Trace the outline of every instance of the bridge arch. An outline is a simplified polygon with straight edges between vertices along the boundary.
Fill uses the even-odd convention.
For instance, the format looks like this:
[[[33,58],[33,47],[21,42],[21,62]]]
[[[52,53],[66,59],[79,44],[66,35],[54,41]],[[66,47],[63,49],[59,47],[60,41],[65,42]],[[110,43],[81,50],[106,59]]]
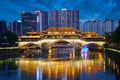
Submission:
[[[48,48],[51,48],[55,43],[62,42],[66,42],[73,46],[74,46],[71,42],[64,40],[58,40],[56,41],[55,41],[50,44],[49,44]]]
[[[67,41],[63,40],[59,40],[57,41],[56,41],[52,43],[48,46],[48,51],[49,55],[52,55],[56,57],[60,57],[60,55],[65,55],[61,57],[69,56],[70,58],[70,55],[73,59],[74,47],[75,46],[71,43]]]
[[[104,48],[100,45],[96,43],[88,43],[83,46],[82,47],[82,48],[86,46],[91,49],[93,48],[94,49],[100,49]]]
[[[23,45],[22,45],[20,49],[20,54],[21,52],[20,57],[28,57],[26,58],[31,57],[29,58],[39,56],[41,53],[41,49],[39,45],[34,43],[27,43]]]
[[[22,44],[21,49],[22,49],[31,48],[29,47],[34,48],[40,48],[39,45],[32,43],[27,43],[23,45]]]

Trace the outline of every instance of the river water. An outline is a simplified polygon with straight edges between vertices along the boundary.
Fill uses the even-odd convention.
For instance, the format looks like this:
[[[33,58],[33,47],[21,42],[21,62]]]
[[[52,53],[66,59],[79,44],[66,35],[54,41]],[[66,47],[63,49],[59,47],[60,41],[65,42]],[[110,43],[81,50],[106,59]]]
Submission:
[[[93,55],[92,56],[86,57],[83,55],[78,59],[76,56],[74,59],[66,60],[60,60],[50,59],[32,58],[19,58],[15,59],[1,60],[0,63],[0,80],[119,80],[120,69],[119,64],[120,66],[120,63],[118,63],[113,60],[112,60],[101,52],[92,52],[96,54],[89,53]],[[96,55],[97,53],[97,57]]]

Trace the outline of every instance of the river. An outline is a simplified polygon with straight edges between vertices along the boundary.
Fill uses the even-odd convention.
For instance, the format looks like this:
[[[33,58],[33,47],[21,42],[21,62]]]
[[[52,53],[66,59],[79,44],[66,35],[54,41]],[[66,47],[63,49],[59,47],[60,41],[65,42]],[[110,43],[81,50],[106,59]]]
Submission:
[[[106,53],[98,52],[91,52],[88,54],[92,54],[89,57],[85,55],[86,56],[82,55],[79,59],[77,58],[76,60],[76,58],[68,60],[58,60],[50,59],[32,58],[19,58],[15,59],[15,58],[5,60],[1,60],[0,63],[0,80],[119,80],[120,69],[119,64],[120,66],[120,63],[115,62],[115,61],[110,59],[107,55],[103,55]]]

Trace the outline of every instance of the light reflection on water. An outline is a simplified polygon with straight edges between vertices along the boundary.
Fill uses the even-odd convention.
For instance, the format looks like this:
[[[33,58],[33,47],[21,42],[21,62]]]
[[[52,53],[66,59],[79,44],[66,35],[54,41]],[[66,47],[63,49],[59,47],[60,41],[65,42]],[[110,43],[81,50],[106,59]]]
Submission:
[[[91,53],[88,54],[90,55],[86,57],[88,58],[85,58],[77,60],[60,60],[60,61],[48,59],[26,59],[28,58],[23,59],[15,60],[15,64],[19,65],[18,66],[18,68],[13,70],[4,71],[0,71],[0,80],[2,79],[3,80],[116,80],[116,74],[110,69],[111,61],[109,59],[105,60],[102,56],[102,53],[98,53],[97,57],[93,57],[97,55],[95,55]],[[113,69],[116,69],[117,66],[114,65],[117,65],[113,62],[112,61],[113,67]],[[118,71],[119,73],[119,70]]]
[[[47,79],[46,80],[54,79],[53,80],[59,79],[68,80],[66,79],[71,80],[69,79],[73,80],[77,79],[79,74],[79,78],[83,73],[90,75],[88,74],[95,74],[100,71],[104,69],[103,67],[104,63],[103,65],[103,60],[95,60],[97,61],[91,60],[85,60],[69,61],[52,61],[36,60],[32,60],[34,61],[28,60],[20,60],[19,62],[20,66],[19,66],[22,70],[23,71],[27,73],[34,74],[36,73],[36,78],[37,80],[41,80],[45,75]]]

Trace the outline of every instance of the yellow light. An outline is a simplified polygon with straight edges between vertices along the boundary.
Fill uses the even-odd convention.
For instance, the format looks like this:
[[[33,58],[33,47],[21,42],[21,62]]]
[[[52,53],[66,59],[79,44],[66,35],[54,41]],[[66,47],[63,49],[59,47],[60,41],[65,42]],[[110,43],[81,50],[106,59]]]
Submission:
[[[58,34],[58,32],[54,32],[54,34]]]
[[[68,32],[65,32],[65,34],[68,34]]]
[[[75,32],[72,32],[72,34],[75,34]]]
[[[51,32],[48,32],[48,34],[51,34]]]

